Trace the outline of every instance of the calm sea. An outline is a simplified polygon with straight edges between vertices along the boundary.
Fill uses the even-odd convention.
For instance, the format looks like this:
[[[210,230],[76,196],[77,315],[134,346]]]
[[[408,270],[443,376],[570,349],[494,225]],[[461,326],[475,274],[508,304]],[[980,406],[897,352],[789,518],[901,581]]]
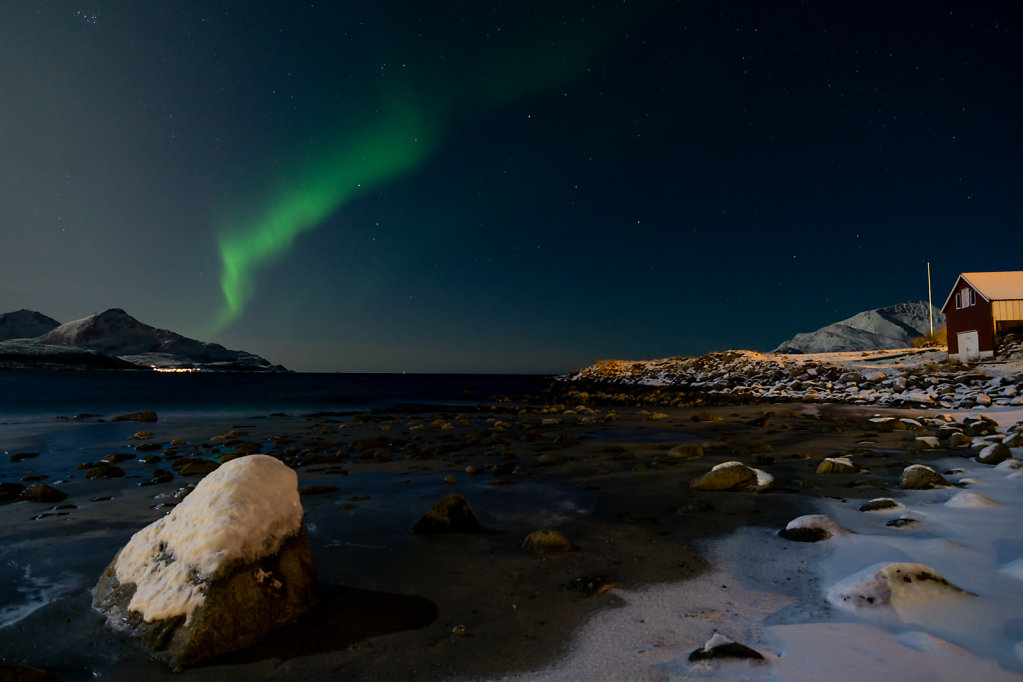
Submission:
[[[437,405],[474,405],[496,397],[543,393],[548,377],[529,375],[332,374],[240,374],[129,372],[0,372],[0,426],[88,414],[108,417],[139,410],[155,410],[164,418],[204,416],[248,416],[259,413],[277,412],[360,411],[414,404]]]

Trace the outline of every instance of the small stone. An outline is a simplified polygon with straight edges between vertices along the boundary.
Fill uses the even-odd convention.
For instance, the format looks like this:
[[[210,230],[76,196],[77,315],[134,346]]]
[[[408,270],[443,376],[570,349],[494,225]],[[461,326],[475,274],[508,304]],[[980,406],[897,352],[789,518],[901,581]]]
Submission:
[[[123,477],[125,474],[124,470],[116,466],[110,465],[101,465],[88,469],[85,474],[85,477],[89,479],[98,478],[116,478]]]
[[[4,661],[0,661],[0,682],[56,682],[57,678],[51,674],[44,670],[23,664],[11,663]]]
[[[112,418],[111,421],[116,422],[132,421],[137,422],[158,422],[157,412],[149,410],[148,411],[144,411],[120,415]]]
[[[751,489],[757,487],[757,471],[736,461],[719,464],[705,474],[690,482],[689,487],[696,490],[708,490],[715,491]]]
[[[19,462],[28,459],[37,457],[40,454],[37,452],[25,452],[21,453],[15,453],[10,455],[10,462]]]
[[[895,509],[899,509],[905,506],[891,498],[875,498],[865,503],[859,507],[859,511],[863,512],[876,511]]]
[[[218,462],[202,459],[188,463],[179,470],[180,476],[202,475],[206,475],[213,472],[222,465]]]
[[[611,590],[619,587],[619,584],[609,576],[601,574],[595,574],[580,577],[573,580],[564,586],[566,590],[580,594],[585,597],[590,598],[601,595]]]
[[[676,510],[676,514],[701,514],[713,511],[714,507],[709,503],[702,501],[693,501],[679,506]]]
[[[322,485],[310,485],[300,486],[298,489],[299,494],[303,496],[326,494],[336,492],[339,490],[338,486],[330,484],[324,484]]]
[[[906,517],[902,517],[897,519],[893,519],[887,522],[885,526],[897,528],[909,527],[920,523],[918,520]]]
[[[67,494],[48,485],[40,483],[23,489],[19,494],[18,499],[31,502],[46,503],[60,502],[67,498]]]
[[[140,443],[135,446],[136,451],[141,452],[149,452],[156,451],[161,449],[160,445],[156,443],[146,441]]]
[[[460,495],[452,493],[444,497],[427,512],[413,527],[412,532],[416,534],[464,533],[480,533],[484,530],[467,499]]]
[[[755,663],[763,663],[767,661],[762,654],[747,646],[730,640],[719,634],[715,634],[704,646],[692,652],[687,659],[691,662],[730,659],[746,660]]]
[[[704,454],[702,446],[698,443],[682,443],[671,448],[668,452],[669,456],[676,459],[694,459],[702,457]]]
[[[538,554],[546,554],[576,551],[578,548],[574,545],[561,533],[553,529],[546,528],[535,531],[527,536],[524,541],[522,547],[527,550],[532,551]]]
[[[837,457],[835,458],[826,458],[819,464],[816,473],[820,475],[829,474],[848,474],[861,472],[861,468],[849,459],[844,457]]]

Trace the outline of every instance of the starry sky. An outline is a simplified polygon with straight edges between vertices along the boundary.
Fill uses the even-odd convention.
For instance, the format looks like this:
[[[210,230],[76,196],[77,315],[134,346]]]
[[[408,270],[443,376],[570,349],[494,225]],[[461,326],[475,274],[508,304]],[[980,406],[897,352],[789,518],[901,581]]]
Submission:
[[[927,296],[926,262],[931,263],[935,303],[940,306],[959,271],[1023,269],[1023,12],[1010,2],[531,2],[344,2],[21,0],[0,5],[0,312],[29,307],[66,322],[116,306],[148,324],[250,351],[299,371],[561,372],[605,358],[642,359],[737,348],[768,350],[793,336],[865,310]]]

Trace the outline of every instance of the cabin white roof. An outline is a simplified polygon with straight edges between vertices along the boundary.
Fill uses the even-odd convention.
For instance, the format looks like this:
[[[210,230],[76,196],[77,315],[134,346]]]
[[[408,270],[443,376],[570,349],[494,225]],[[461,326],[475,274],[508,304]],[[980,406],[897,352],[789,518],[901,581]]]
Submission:
[[[960,279],[964,280],[984,298],[989,301],[1023,299],[1023,271],[1002,271],[1000,272],[981,272],[961,273],[954,286],[941,309],[944,311],[956,290]]]

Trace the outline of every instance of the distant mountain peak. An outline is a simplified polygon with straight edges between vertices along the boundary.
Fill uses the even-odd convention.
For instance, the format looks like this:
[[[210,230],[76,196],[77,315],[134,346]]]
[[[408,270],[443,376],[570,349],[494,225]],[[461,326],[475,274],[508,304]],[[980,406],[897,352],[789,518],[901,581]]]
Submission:
[[[169,368],[190,368],[231,371],[287,371],[282,367],[274,366],[262,357],[243,351],[229,350],[218,344],[191,339],[171,331],[150,326],[134,318],[121,308],[112,308],[95,314],[57,326],[34,339],[39,344],[84,349],[146,367]]]
[[[799,334],[778,346],[774,351],[778,353],[809,353],[875,350],[909,347],[914,338],[925,335],[929,332],[930,321],[927,301],[910,301],[881,308],[865,311],[844,320],[826,326],[813,332]],[[945,324],[945,319],[938,308],[931,306],[934,329],[938,328]]]
[[[39,312],[26,309],[21,309],[16,311],[0,314],[0,340],[28,338],[34,338],[46,333],[59,326],[59,322]]]

